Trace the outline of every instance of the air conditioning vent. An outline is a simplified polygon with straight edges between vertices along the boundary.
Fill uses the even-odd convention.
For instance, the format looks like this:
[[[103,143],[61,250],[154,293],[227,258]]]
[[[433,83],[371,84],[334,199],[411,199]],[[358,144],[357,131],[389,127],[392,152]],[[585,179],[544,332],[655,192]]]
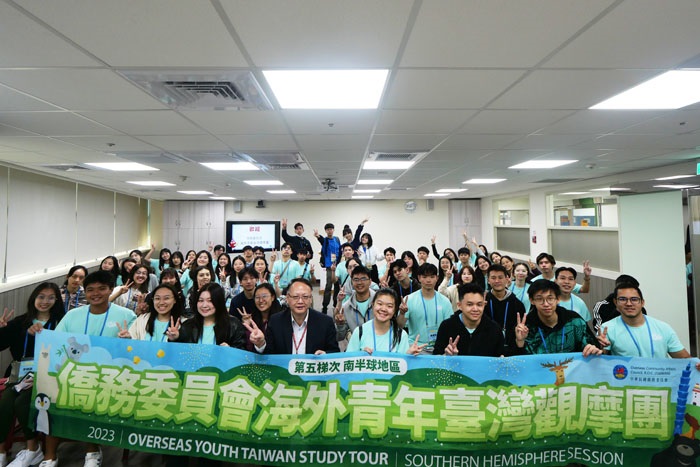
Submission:
[[[399,152],[395,153],[381,152],[371,152],[368,159],[375,161],[416,161],[424,156],[428,151],[417,151],[415,152]]]
[[[580,180],[576,178],[570,179],[562,178],[560,179],[545,179],[537,181],[531,182],[534,183],[566,183],[573,182],[578,180]]]
[[[83,171],[88,171],[92,169],[82,166],[70,164],[55,164],[53,165],[41,165],[41,167],[54,170],[66,172]]]
[[[272,110],[272,105],[253,74],[249,71],[193,72],[121,70],[120,74],[140,87],[164,104],[174,109],[203,110],[225,110],[229,109],[246,110]]]
[[[268,170],[301,170],[302,168],[299,164],[295,163],[271,163],[264,166],[266,166]]]
[[[249,158],[257,164],[260,165],[263,170],[273,171],[280,170],[309,170],[309,168],[299,152],[276,152],[272,153],[268,152],[266,153],[254,153],[240,154],[244,158]]]

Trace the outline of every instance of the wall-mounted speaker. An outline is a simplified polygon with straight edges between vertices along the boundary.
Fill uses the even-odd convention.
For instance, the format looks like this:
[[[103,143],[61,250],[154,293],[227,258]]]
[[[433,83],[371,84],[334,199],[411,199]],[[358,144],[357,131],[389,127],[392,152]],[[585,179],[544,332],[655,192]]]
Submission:
[[[257,208],[265,208],[265,201],[263,200],[258,200],[256,207]]]
[[[427,199],[426,202],[426,209],[427,211],[431,211],[434,210],[434,200],[432,199]]]
[[[238,200],[236,200],[235,202],[234,200],[233,207],[234,213],[241,213],[242,211],[242,202]]]

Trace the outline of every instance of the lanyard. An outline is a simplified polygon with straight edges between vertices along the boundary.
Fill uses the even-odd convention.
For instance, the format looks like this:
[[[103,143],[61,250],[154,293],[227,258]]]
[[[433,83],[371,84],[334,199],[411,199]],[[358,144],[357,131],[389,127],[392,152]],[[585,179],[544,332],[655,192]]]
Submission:
[[[426,304],[422,293],[420,294],[424,310],[425,322],[427,327],[429,323]],[[435,303],[435,307],[436,325],[440,324],[439,321],[437,298],[438,297],[434,296],[433,299]]]
[[[107,309],[105,316],[99,336],[102,336],[109,314],[111,306],[111,304],[110,304]],[[91,313],[91,307],[88,308],[88,313],[87,313],[85,325],[84,334],[88,335],[88,325]]]
[[[525,284],[522,289],[522,290],[518,299],[523,303],[524,303],[524,296],[526,291],[526,287],[524,287],[528,284]],[[511,289],[514,293],[518,287],[517,287],[516,283],[513,283],[511,287]]]
[[[541,328],[538,328],[539,333],[545,350],[545,353],[550,353],[548,350],[544,335]],[[564,348],[564,326],[562,326],[561,339],[561,347],[560,352],[563,352]],[[554,353],[558,353],[556,352],[551,352]]]
[[[129,291],[126,303],[128,307],[131,302],[132,292],[134,290],[131,288],[130,287]],[[136,309],[136,305],[134,305],[134,310]]]
[[[161,339],[161,342],[165,342],[167,338],[167,335],[164,333]],[[155,332],[155,322],[154,320],[153,327],[153,332]],[[150,336],[150,341],[153,341],[153,335]]]
[[[505,337],[507,319],[508,315],[509,302],[506,302],[506,306],[505,310],[502,331]],[[493,309],[492,300],[489,300],[490,309],[491,315],[493,321],[496,322]]]
[[[356,309],[354,310],[356,315],[356,323],[358,327],[367,322],[369,318],[369,310],[370,312],[369,305],[364,316]],[[364,318],[363,319],[363,323],[361,325],[360,321],[360,317]]]
[[[642,357],[642,352],[639,344],[632,333],[628,325],[622,319],[622,322],[636,347],[638,351],[640,357]],[[651,349],[651,358],[655,357],[654,356],[654,346],[650,326],[648,321],[645,317],[645,323],[647,328]]]
[[[402,286],[401,285],[399,281],[398,286],[399,284],[401,298],[403,298],[404,295]],[[410,284],[410,292],[408,293],[412,293],[413,291],[413,283],[411,279]]]
[[[391,334],[392,328],[393,330],[393,325],[392,325],[389,330],[389,348],[388,352],[391,353],[393,348],[393,342]],[[372,325],[374,344],[374,350],[377,351],[376,330],[373,321]]]
[[[305,338],[307,330],[308,330],[308,323],[307,323],[303,331],[298,343],[297,344],[296,336],[293,329],[292,331],[293,347],[294,345],[295,354],[299,354],[299,349],[301,345]]]
[[[308,268],[308,263],[306,263],[301,277],[304,278],[306,274],[306,272]]]

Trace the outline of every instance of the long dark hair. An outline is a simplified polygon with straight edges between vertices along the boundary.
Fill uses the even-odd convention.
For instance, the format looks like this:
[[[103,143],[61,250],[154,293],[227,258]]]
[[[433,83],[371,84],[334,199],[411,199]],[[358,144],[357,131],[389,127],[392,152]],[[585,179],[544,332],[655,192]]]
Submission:
[[[452,260],[449,256],[445,255],[444,255],[439,259],[438,268],[438,273],[437,286],[439,287],[442,283],[445,277],[445,273],[442,268],[441,263],[443,259],[447,259],[450,263],[450,268],[452,269],[454,268],[454,264]],[[454,270],[453,272],[453,277],[454,275]],[[454,280],[453,278],[453,282],[454,284]]]
[[[77,270],[83,270],[86,277],[88,274],[88,269],[84,266],[80,265],[76,265],[72,267],[71,267],[68,272],[65,279],[63,286],[67,286],[68,282],[68,278],[72,276]]]
[[[470,283],[473,283],[475,279],[475,273],[474,268],[473,268],[469,265],[464,265],[461,270],[457,273],[454,274],[454,284],[464,284],[462,277],[462,273],[465,269],[469,271],[471,271],[470,272],[472,276],[472,282]]]
[[[230,256],[226,253],[221,253],[217,262],[217,267],[216,265],[215,271],[216,277],[220,277],[219,276],[223,269],[224,272],[227,277],[231,275],[233,270],[232,268],[232,264]],[[226,257],[228,260],[228,264],[222,267],[220,264],[220,259],[221,257]]]
[[[128,272],[125,266],[128,263],[134,264],[135,268],[139,263],[135,260],[129,257],[123,260],[120,267],[121,273],[120,273],[122,281],[122,284],[126,284],[129,279],[131,274],[129,270]]]
[[[153,298],[159,289],[168,289],[173,295],[175,300],[170,312],[171,317],[176,321],[184,314],[184,305],[180,294],[176,289],[176,288],[169,284],[159,284],[153,291],[151,295]],[[158,313],[155,309],[154,302],[152,299],[149,303],[149,314],[146,325],[146,332],[152,336],[154,331],[154,323]]]
[[[38,314],[38,310],[36,309],[35,302],[41,291],[49,289],[54,293],[56,300],[50,310],[50,317],[45,326],[46,327],[50,324],[51,329],[55,329],[56,325],[63,317],[65,313],[63,299],[59,288],[55,283],[49,282],[42,282],[32,291],[28,299],[27,306],[27,313],[22,317],[24,325],[28,328],[32,325],[33,320],[37,318]]]
[[[255,297],[256,292],[261,289],[265,289],[271,294],[272,302],[271,306],[268,312],[268,320],[272,315],[282,311],[282,307],[277,298],[274,286],[269,283],[262,283],[258,284],[254,290],[253,296]],[[257,308],[257,300],[255,303],[257,313],[254,313],[253,318],[257,325],[262,328],[263,325],[261,312]]]
[[[214,332],[217,345],[227,340],[230,327],[230,316],[226,307],[225,291],[221,286],[215,283],[208,283],[198,293],[198,299],[204,291],[210,293],[212,303],[215,308],[215,319]],[[201,337],[203,333],[203,318],[197,308],[192,319]]]
[[[114,281],[116,282],[117,277],[119,277],[120,273],[120,268],[118,259],[114,256],[107,256],[101,261],[99,269],[102,270],[102,266],[107,259],[111,259],[113,264],[112,269],[108,270],[113,276]]]
[[[401,301],[395,290],[388,288],[382,288],[376,292],[372,300],[372,307],[374,310],[374,304],[379,296],[389,296],[393,298],[395,305],[394,313],[391,319],[390,318],[392,337],[392,348],[396,348],[401,340],[402,329],[397,322],[397,316],[399,312],[399,308]]]
[[[181,269],[184,262],[184,258],[182,252],[180,251],[176,251],[171,254],[170,263],[170,267],[172,268],[176,268],[175,263],[174,265],[173,259],[177,257],[180,259],[180,264],[178,268]]]
[[[199,294],[204,288],[200,289],[197,282],[197,276],[200,271],[205,270],[210,270],[210,283],[214,283],[216,281],[216,277],[213,275],[211,275],[211,269],[205,266],[198,266],[193,272],[194,276],[193,281],[193,285],[190,289],[189,298],[189,306],[191,310],[195,310],[197,302],[199,298]]]
[[[190,278],[191,278],[193,282],[196,282],[196,276],[197,270],[200,266],[199,266],[197,262],[197,258],[204,252],[208,257],[208,261],[207,265],[201,267],[208,268],[215,281],[216,275],[213,266],[212,259],[212,255],[206,250],[200,250],[196,255],[194,260],[189,269]]]
[[[170,277],[174,277],[175,281],[173,285],[171,285],[176,291],[178,295],[184,304],[184,295],[182,289],[182,285],[180,281],[180,277],[178,271],[172,268],[163,270],[160,277],[160,283],[162,284],[164,279]]]
[[[413,264],[411,268],[410,269],[411,277],[413,278],[417,278],[418,265],[418,261],[412,251],[407,250],[407,251],[402,252],[401,257],[401,259],[405,261],[405,257],[408,257],[412,259]]]
[[[170,249],[166,248],[162,248],[159,253],[159,271],[163,271],[165,267],[166,263],[169,267],[172,266],[171,260],[172,258],[172,253]],[[167,263],[163,260],[162,256],[164,252],[166,252],[170,254],[170,258],[168,259]]]

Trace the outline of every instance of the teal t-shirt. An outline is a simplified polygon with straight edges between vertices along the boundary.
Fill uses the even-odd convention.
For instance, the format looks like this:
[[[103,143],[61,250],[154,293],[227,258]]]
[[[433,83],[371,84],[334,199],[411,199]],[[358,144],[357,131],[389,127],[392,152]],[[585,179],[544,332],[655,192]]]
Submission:
[[[646,316],[645,325],[636,327],[626,326],[622,318],[618,317],[605,323],[603,327],[607,327],[607,337],[611,344],[609,348],[612,355],[652,358],[669,358],[669,352],[682,351],[684,348],[674,330],[665,322]]]
[[[286,262],[280,260],[276,261],[273,266],[272,273],[273,277],[278,274],[280,275],[279,286],[282,289],[288,286],[292,279],[300,277],[302,272],[297,261],[290,259]]]
[[[570,300],[566,301],[560,301],[559,306],[577,313],[587,322],[591,320],[591,314],[585,303],[581,298],[572,293]]]
[[[374,327],[374,320],[370,320],[362,325],[362,337],[360,338],[359,328],[355,329],[350,338],[346,351],[350,352],[363,350],[366,348],[370,348],[376,351],[398,353],[406,353],[410,347],[408,335],[402,329],[400,339],[397,345],[393,345],[393,330],[391,329],[386,333],[382,335],[376,334]]]
[[[216,342],[214,328],[215,325],[203,325],[203,333],[201,338],[200,343],[212,345],[216,345]]]
[[[526,313],[530,312],[531,307],[531,303],[529,299],[528,292],[530,285],[526,282],[523,288],[517,287],[515,282],[512,282],[510,288],[510,289],[514,296],[524,305]]]
[[[154,341],[166,342],[168,340],[165,334],[170,323],[167,321],[158,321],[156,318],[154,321],[154,326],[153,337],[147,333],[145,335],[145,340]]]
[[[57,331],[89,335],[93,336],[116,337],[119,331],[118,324],[123,327],[125,320],[128,328],[137,317],[132,310],[114,304],[110,304],[107,312],[97,315],[89,313],[90,305],[82,306],[69,311],[59,323],[56,328]]]
[[[405,314],[407,321],[410,341],[413,342],[419,334],[418,344],[428,344],[427,348],[431,349],[434,345],[438,329],[441,323],[453,314],[452,306],[448,298],[441,294],[436,292],[433,298],[429,299],[424,298],[421,290],[408,295],[407,304],[408,309]]]

